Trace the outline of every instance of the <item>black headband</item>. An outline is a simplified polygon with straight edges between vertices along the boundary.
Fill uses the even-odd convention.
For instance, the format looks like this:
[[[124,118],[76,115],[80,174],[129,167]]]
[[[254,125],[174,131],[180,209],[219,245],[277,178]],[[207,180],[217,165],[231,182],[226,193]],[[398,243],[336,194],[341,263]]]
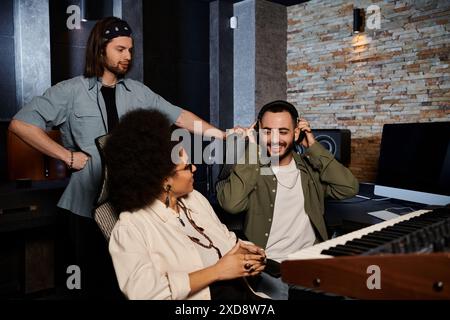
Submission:
[[[132,33],[131,27],[129,26],[127,22],[121,20],[114,23],[105,30],[103,36],[105,39],[110,40],[117,37],[124,36],[130,37]]]

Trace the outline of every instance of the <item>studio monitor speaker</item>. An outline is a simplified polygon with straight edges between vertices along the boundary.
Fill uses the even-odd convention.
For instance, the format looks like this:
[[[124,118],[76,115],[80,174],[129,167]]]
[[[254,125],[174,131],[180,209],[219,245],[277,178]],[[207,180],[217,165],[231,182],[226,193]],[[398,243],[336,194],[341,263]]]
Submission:
[[[323,146],[341,163],[346,166],[348,166],[350,162],[351,158],[351,134],[350,130],[346,129],[317,129],[312,131],[317,142],[319,142]],[[299,154],[304,152],[304,148],[300,146],[299,150]]]

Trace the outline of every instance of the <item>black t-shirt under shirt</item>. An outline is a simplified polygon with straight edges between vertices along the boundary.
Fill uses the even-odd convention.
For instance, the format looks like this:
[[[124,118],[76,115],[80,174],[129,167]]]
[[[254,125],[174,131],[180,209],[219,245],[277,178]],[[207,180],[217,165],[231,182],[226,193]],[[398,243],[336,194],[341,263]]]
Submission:
[[[115,92],[115,87],[108,87],[102,86],[101,91],[101,92],[103,96],[106,108],[107,114],[108,128],[108,132],[111,132],[119,122],[118,114],[116,105]]]

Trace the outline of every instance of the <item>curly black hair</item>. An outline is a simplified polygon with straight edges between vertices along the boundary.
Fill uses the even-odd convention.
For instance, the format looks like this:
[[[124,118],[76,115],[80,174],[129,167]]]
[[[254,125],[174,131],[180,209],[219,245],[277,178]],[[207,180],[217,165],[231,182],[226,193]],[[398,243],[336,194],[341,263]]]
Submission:
[[[118,126],[111,132],[104,149],[105,160],[108,171],[108,186],[110,203],[119,211],[134,211],[151,204],[162,193],[164,179],[171,175],[176,165],[171,160],[171,152],[176,143],[171,141],[171,125],[167,117],[158,111],[139,109],[124,114]]]

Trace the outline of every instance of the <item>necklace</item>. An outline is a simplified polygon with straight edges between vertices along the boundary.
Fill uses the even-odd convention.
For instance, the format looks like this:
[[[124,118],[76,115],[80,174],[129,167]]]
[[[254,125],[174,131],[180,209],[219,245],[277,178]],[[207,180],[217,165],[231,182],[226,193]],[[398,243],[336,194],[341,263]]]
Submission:
[[[210,238],[204,233],[204,229],[196,224],[194,220],[190,216],[188,213],[189,209],[180,201],[177,202],[177,203],[184,213],[186,217],[194,229],[202,235],[209,243],[210,244],[206,245],[200,242],[200,239],[196,238],[197,237],[188,236],[191,241],[204,248],[209,249],[214,248],[220,260],[222,256],[220,249],[216,247]]]
[[[118,81],[114,82],[113,84],[107,84],[102,82],[102,86],[109,88],[114,88],[116,86],[117,82]]]
[[[295,176],[292,181],[294,182],[291,184],[286,184],[282,183],[280,178],[276,175],[275,176],[277,180],[277,183],[284,187],[288,189],[292,189],[296,185],[300,172],[298,169]]]
[[[179,211],[177,212],[176,210],[176,216],[182,226],[185,227],[185,223],[184,222],[181,218],[180,216],[180,212]]]

